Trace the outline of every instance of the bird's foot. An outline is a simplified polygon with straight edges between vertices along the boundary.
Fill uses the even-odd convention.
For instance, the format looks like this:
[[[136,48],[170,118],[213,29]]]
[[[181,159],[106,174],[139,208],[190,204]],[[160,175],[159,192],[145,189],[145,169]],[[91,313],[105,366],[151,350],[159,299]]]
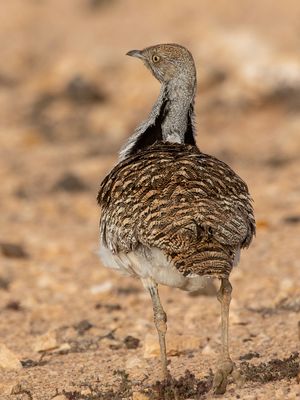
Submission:
[[[162,381],[166,381],[170,379],[171,378],[171,374],[168,368],[168,366],[170,362],[169,360],[164,360],[163,358],[162,362],[161,377]]]
[[[163,369],[161,372],[160,376],[162,381],[167,380],[169,378],[170,374],[168,370],[167,369]]]
[[[244,377],[239,371],[236,367],[234,363],[229,359],[222,362],[220,367],[215,374],[213,381],[213,390],[215,394],[223,394],[225,393],[228,381],[228,376],[229,378],[230,374],[236,384],[239,388],[243,386],[245,379]]]

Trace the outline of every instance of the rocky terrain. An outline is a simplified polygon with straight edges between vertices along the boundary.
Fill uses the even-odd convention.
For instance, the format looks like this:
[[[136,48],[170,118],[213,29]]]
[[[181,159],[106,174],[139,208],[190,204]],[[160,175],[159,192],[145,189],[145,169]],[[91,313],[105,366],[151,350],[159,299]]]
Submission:
[[[198,144],[202,151],[212,154],[228,163],[247,181],[254,200],[257,223],[257,236],[250,249],[243,252],[239,267],[232,272],[233,294],[230,337],[233,358],[245,377],[244,386],[229,385],[223,399],[300,399],[299,349],[300,341],[300,261],[299,253],[300,214],[300,4],[297,0],[227,1],[190,0],[184,3],[178,0],[143,2],[135,0],[11,0],[2,5],[0,12],[1,63],[0,68],[0,176],[1,182],[0,223],[0,400],[78,400],[115,399],[154,400],[215,399],[210,389],[212,373],[216,368],[220,339],[219,305],[212,290],[202,294],[189,294],[173,289],[161,287],[161,297],[168,315],[168,348],[172,380],[160,383],[158,351],[150,301],[140,282],[119,276],[103,268],[97,255],[99,210],[95,201],[99,183],[116,161],[118,149],[137,124],[146,116],[159,90],[159,86],[140,62],[123,56],[128,50],[162,42],[179,42],[193,51],[198,71],[197,116]]]

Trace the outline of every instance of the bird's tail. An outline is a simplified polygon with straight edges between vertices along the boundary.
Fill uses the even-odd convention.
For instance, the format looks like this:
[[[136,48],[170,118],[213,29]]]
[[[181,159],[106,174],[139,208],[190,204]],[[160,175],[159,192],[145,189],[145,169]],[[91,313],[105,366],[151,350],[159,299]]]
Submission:
[[[209,242],[201,242],[186,251],[174,254],[175,253],[169,255],[179,271],[186,276],[193,274],[213,276],[220,278],[228,277],[231,271],[239,249],[234,250],[215,241],[211,241]]]

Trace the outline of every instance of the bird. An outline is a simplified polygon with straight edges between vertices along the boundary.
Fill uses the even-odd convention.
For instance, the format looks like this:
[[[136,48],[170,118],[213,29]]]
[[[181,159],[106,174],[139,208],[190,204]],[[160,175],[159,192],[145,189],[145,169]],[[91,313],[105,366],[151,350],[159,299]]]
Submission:
[[[220,394],[225,392],[229,376],[240,376],[229,353],[229,311],[232,288],[229,278],[232,268],[238,263],[241,249],[249,246],[255,234],[255,220],[252,200],[246,183],[225,163],[212,156],[201,152],[196,143],[196,137],[194,105],[197,85],[196,68],[192,54],[186,47],[173,43],[155,45],[139,50],[130,50],[127,55],[140,59],[161,84],[160,93],[148,117],[138,126],[120,151],[118,162],[102,181],[97,198],[101,208],[100,225],[100,256],[104,265],[130,276],[140,278],[152,300],[154,319],[159,341],[163,379],[169,376],[166,346],[167,317],[159,298],[158,285],[164,285],[188,291],[194,291],[206,287],[215,277],[221,282],[217,297],[221,305],[221,347],[219,363],[213,379],[213,392]]]

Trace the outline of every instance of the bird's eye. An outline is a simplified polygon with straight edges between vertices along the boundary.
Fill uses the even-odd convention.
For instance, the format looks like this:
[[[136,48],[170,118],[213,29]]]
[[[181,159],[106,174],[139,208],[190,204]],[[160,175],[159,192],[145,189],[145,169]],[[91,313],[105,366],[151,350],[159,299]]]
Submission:
[[[155,64],[156,63],[160,61],[160,57],[157,55],[153,55],[152,60]]]

